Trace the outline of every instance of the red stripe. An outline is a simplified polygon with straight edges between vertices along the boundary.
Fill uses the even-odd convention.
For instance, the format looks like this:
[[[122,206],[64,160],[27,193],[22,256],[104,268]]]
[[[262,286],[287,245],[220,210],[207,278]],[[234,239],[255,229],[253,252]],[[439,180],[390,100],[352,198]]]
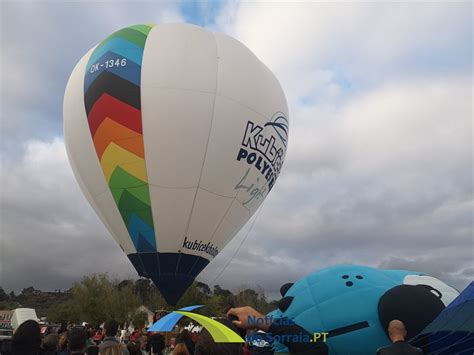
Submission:
[[[117,99],[106,93],[104,93],[94,104],[88,116],[89,127],[92,135],[93,136],[100,125],[105,118],[108,117],[124,126],[125,126],[138,133],[142,133],[141,111]]]

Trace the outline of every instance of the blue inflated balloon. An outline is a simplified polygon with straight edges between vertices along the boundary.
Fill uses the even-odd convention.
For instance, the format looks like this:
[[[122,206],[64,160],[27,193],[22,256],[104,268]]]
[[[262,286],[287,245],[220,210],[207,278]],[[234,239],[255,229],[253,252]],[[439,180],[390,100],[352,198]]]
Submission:
[[[338,265],[314,272],[292,284],[286,284],[281,287],[282,298],[278,303],[278,309],[270,313],[273,317],[287,317],[311,333],[327,333],[327,343],[330,354],[374,354],[377,349],[390,343],[386,330],[389,321],[395,319],[403,320],[408,332],[408,338],[416,335],[428,324],[460,293],[438,279],[419,272],[403,270],[386,270],[354,265]],[[277,351],[286,351],[285,347],[277,343],[275,345]]]

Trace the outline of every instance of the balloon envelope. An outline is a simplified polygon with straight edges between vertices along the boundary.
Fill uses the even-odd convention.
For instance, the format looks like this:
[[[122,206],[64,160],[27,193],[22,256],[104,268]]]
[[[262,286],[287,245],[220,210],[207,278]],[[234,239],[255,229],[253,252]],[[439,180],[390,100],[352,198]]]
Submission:
[[[428,324],[439,315],[441,311],[459,295],[458,291],[436,278],[417,271],[380,269],[359,265],[335,265],[312,272],[294,283],[285,283],[280,290],[282,297],[276,304],[278,308],[269,314],[274,317],[288,319],[307,330],[311,334],[319,333],[322,337],[325,331],[329,354],[375,354],[378,348],[389,345],[388,326],[389,322],[395,319],[402,320],[407,330],[407,339],[418,334]],[[276,352],[287,352],[285,345],[275,342]]]
[[[70,162],[79,185],[100,218],[141,276],[151,278],[170,304],[175,304],[195,278],[245,224],[267,196],[280,173],[285,156],[288,138],[288,111],[285,96],[276,78],[264,64],[242,44],[228,36],[186,24],[136,25],[117,31],[88,52],[77,64],[68,81],[64,101],[64,122],[65,142]]]

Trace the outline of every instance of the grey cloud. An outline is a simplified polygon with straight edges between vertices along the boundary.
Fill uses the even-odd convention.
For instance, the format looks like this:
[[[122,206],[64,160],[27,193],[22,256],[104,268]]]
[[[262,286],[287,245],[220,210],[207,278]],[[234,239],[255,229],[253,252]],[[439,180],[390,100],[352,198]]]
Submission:
[[[49,140],[62,133],[62,107],[63,95],[67,80],[74,66],[87,51],[114,31],[131,24],[142,23],[183,22],[176,4],[169,2],[155,4],[148,2],[118,3],[102,2],[7,2],[2,4],[1,20],[2,38],[2,128],[1,132],[3,149],[8,149],[9,154],[16,154],[23,148],[21,143],[30,138]]]
[[[245,243],[216,283],[234,289],[243,284],[262,287],[274,298],[281,284],[295,280],[314,270],[339,263],[362,264],[377,267],[411,269],[434,275],[460,289],[473,279],[472,199],[472,74],[466,72],[461,59],[446,60],[443,68],[437,62],[446,57],[413,57],[417,47],[426,44],[434,55],[441,51],[458,55],[463,53],[469,23],[456,7],[446,18],[434,10],[419,10],[407,19],[412,30],[425,11],[430,12],[419,36],[415,30],[411,37],[391,37],[402,24],[399,16],[386,25],[376,22],[380,33],[371,35],[352,64],[347,62],[357,48],[358,34],[347,34],[352,25],[367,21],[363,33],[368,33],[374,9],[351,7],[357,16],[341,34],[336,23],[323,22],[316,33],[302,33],[314,12],[302,19],[303,27],[293,22],[297,42],[282,35],[279,41],[268,41],[269,34],[254,24],[265,25],[266,18],[258,12],[242,14],[239,5],[231,2],[228,16],[233,22],[226,30],[236,33],[274,69],[282,80],[290,101],[291,122],[289,148],[284,168]],[[153,4],[69,3],[15,4],[2,4],[2,50],[4,87],[2,112],[1,255],[1,284],[9,290],[32,286],[45,289],[65,288],[90,272],[106,272],[118,277],[136,277],[126,257],[108,234],[82,195],[69,167],[62,142],[62,97],[67,78],[77,60],[92,46],[114,30],[128,24],[155,21],[180,20],[175,7]],[[201,281],[212,282],[233,255],[249,229],[249,224],[217,257],[200,276]],[[447,31],[443,41],[435,41],[438,31],[430,32],[435,27]],[[369,84],[360,76],[372,68],[376,69]],[[304,38],[313,38],[316,47],[304,47]],[[344,15],[331,10],[332,19],[344,20]],[[345,87],[341,73],[350,78],[352,87]],[[349,39],[354,42],[345,55],[342,50]],[[337,59],[338,68],[327,67],[332,58]],[[429,68],[414,75],[415,69],[426,64]],[[388,50],[399,55],[389,58],[381,52]],[[380,36],[390,39],[380,47]],[[261,22],[245,18],[250,14]],[[363,58],[369,58],[371,63],[361,63]]]
[[[51,143],[33,142],[29,144],[23,157],[19,162],[3,157],[5,172],[2,181],[2,188],[1,221],[1,285],[7,289],[20,290],[31,285],[45,289],[69,288],[73,282],[92,272],[108,272],[112,275],[128,276],[136,274],[131,270],[126,257],[112,239],[83,197],[68,165],[63,142],[57,139]]]
[[[421,271],[436,277],[451,285],[461,291],[474,279],[474,267],[466,267],[459,270],[450,262],[448,258],[439,255],[437,256],[423,256],[411,259],[398,257],[390,257],[380,263],[380,267],[383,268],[397,269],[402,268],[412,270]],[[466,264],[467,265],[472,264],[472,253],[461,253],[462,255],[456,250],[448,250],[443,250],[443,253],[455,252],[457,257],[461,257]]]

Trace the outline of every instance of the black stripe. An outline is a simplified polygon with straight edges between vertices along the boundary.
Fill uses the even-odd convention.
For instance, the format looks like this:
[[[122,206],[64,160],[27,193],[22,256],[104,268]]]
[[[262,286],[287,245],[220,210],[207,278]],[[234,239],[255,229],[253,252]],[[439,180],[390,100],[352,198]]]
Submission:
[[[369,327],[369,323],[366,321],[362,321],[364,322],[355,323],[351,325],[338,328],[329,331],[328,333],[329,333],[327,337],[332,337],[337,336],[351,332]]]
[[[96,101],[101,97],[103,93],[107,93],[121,101],[130,105],[138,109],[141,109],[140,93],[140,87],[126,80],[107,71],[103,71],[90,85],[84,96],[85,106],[87,115],[88,115]]]

